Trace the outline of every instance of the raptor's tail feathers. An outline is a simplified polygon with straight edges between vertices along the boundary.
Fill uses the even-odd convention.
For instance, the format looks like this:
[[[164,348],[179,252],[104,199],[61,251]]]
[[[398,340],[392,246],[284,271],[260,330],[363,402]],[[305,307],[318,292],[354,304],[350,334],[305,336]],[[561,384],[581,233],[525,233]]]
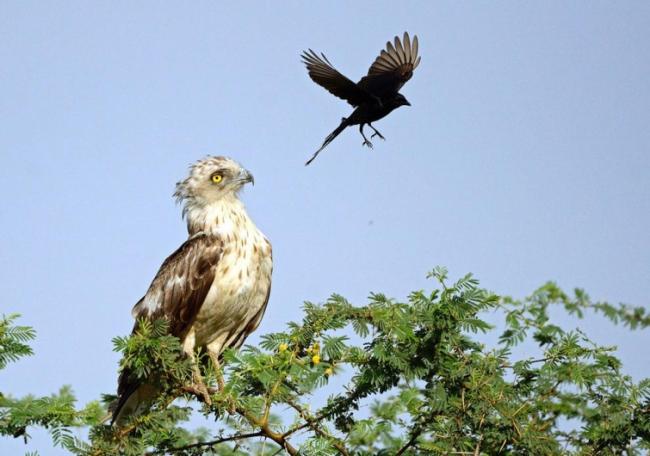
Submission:
[[[331,142],[349,125],[346,118],[343,118],[339,126],[326,137],[322,145],[305,164],[305,166],[309,165],[327,145]]]
[[[121,428],[131,416],[138,416],[146,412],[153,404],[156,397],[160,394],[160,390],[151,385],[144,384],[133,387],[130,391],[119,396],[118,399],[109,406],[109,411],[112,415],[111,420],[111,424]]]

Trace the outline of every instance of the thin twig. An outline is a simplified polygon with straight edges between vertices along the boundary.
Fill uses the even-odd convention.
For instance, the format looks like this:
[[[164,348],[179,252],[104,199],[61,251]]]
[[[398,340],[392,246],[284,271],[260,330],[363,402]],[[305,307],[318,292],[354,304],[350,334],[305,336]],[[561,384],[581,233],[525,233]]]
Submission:
[[[256,437],[260,437],[264,436],[264,432],[259,431],[251,433],[243,434],[238,434],[206,442],[200,442],[179,447],[172,448],[164,450],[158,450],[151,452],[145,454],[150,455],[164,454],[168,452],[174,453],[174,452],[186,450],[196,448],[207,447],[211,447],[226,442],[246,439]]]
[[[406,450],[413,445],[414,445],[422,432],[422,429],[418,427],[418,428],[413,431],[411,437],[407,443],[398,450],[395,454],[395,456],[399,456],[405,453]]]
[[[479,456],[480,454],[480,449],[483,438],[483,435],[481,435],[478,440],[475,448],[474,455],[475,456]]]
[[[235,407],[234,409],[236,413],[243,417],[254,427],[260,428],[261,437],[267,437],[272,440],[285,450],[288,453],[293,456],[298,455],[298,450],[290,444],[284,435],[273,431],[269,426],[268,423],[263,420],[256,417],[246,410],[240,407]],[[203,401],[203,396],[197,393],[190,388],[182,388],[187,392],[194,394],[199,401]]]
[[[305,410],[291,399],[287,399],[286,402],[299,413],[299,414],[308,424],[304,427],[309,427],[314,430],[317,435],[324,437],[331,441],[332,445],[338,450],[341,455],[348,456],[350,454],[343,444],[343,442],[336,438],[319,427],[317,423],[320,421],[314,417],[310,417],[307,411]]]

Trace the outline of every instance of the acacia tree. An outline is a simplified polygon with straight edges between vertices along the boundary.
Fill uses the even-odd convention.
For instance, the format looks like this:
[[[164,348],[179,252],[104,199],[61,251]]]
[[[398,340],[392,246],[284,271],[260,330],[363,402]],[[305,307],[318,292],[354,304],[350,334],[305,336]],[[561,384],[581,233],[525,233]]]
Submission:
[[[323,304],[305,303],[303,321],[288,323],[286,331],[263,336],[260,346],[225,352],[225,372],[215,372],[207,359],[203,361],[212,401],[208,406],[191,384],[191,365],[181,355],[179,340],[167,335],[165,321],[141,324],[138,334],[114,339],[115,349],[123,354],[120,368],[130,368],[141,380],[158,384],[162,392],[148,412],[134,417],[120,429],[101,422],[106,409],[97,401],[78,410],[69,387],[47,398],[0,396],[0,434],[27,438],[30,425],[48,428],[55,444],[79,455],[208,455],[297,455],[366,455],[619,454],[638,455],[650,452],[650,379],[635,382],[623,372],[613,347],[598,346],[581,329],[567,330],[548,316],[553,306],[581,319],[586,311],[596,312],[631,329],[646,329],[650,323],[650,317],[644,309],[593,301],[580,289],[570,296],[549,282],[524,299],[517,300],[488,293],[469,275],[450,285],[444,268],[437,268],[430,274],[440,285],[431,292],[415,291],[403,302],[372,293],[366,305],[356,306],[336,294]],[[8,316],[0,323],[0,367],[32,352],[26,343],[35,336],[31,328],[14,326],[15,316]],[[192,431],[187,428],[191,414],[199,412],[215,424]],[[512,348],[523,344],[530,356],[516,357]],[[87,439],[75,437],[73,428],[88,427]],[[479,333],[496,333],[493,345],[486,344]],[[217,374],[225,377],[225,388],[218,389]],[[325,391],[330,397],[319,401]],[[104,405],[113,398],[107,394]]]

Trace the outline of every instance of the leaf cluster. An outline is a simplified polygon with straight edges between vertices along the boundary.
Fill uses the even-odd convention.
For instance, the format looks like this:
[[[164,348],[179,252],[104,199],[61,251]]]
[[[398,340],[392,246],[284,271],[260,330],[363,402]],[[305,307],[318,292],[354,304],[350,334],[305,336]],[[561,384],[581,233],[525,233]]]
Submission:
[[[21,315],[15,314],[3,315],[0,319],[0,370],[5,368],[8,363],[18,361],[21,357],[33,355],[33,352],[28,342],[34,339],[36,335],[35,331],[31,328],[26,326],[14,326],[13,322]]]
[[[364,305],[354,305],[338,294],[321,304],[305,303],[302,321],[288,323],[286,331],[263,335],[260,346],[225,352],[220,369],[198,353],[196,358],[210,391],[210,405],[192,387],[192,361],[180,355],[180,342],[167,334],[165,322],[141,322],[134,336],[114,339],[116,349],[124,355],[120,367],[141,381],[156,382],[159,394],[149,411],[133,418],[124,428],[95,423],[90,429],[88,442],[76,441],[65,447],[77,454],[271,455],[280,453],[313,455],[536,454],[646,454],[650,449],[650,380],[635,381],[624,373],[614,347],[599,346],[580,328],[567,328],[554,316],[560,311],[579,318],[592,311],[630,329],[645,330],[650,324],[646,309],[593,301],[580,289],[569,295],[549,282],[522,300],[500,297],[481,288],[470,274],[450,284],[444,267],[429,273],[439,284],[433,291],[414,291],[403,302],[375,292]],[[83,424],[83,413],[70,409],[55,420],[60,429]],[[216,423],[190,432],[187,423],[194,411]],[[48,425],[37,419],[36,409],[24,414],[23,425]],[[0,429],[11,434],[12,426],[0,420]],[[21,415],[9,405],[13,417]]]

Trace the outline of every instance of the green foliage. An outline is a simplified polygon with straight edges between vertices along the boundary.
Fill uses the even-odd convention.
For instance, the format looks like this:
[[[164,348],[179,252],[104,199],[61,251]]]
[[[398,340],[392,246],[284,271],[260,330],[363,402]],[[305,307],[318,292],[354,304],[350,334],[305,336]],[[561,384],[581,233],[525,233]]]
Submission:
[[[32,355],[33,353],[30,347],[27,343],[35,338],[36,334],[32,328],[24,326],[12,326],[13,322],[19,317],[19,314],[11,314],[7,316],[3,315],[0,321],[0,370],[5,368],[8,363],[17,361],[20,357]]]
[[[55,445],[70,449],[75,449],[79,447],[91,448],[73,436],[70,427],[90,426],[98,423],[103,410],[98,402],[92,402],[81,410],[76,410],[74,397],[69,387],[62,387],[58,393],[47,397],[39,397],[29,396],[19,399],[15,399],[0,392],[0,435],[28,438],[27,427],[32,426],[40,426],[49,430]],[[35,338],[35,332],[32,328],[25,326],[11,326],[20,315],[13,314],[3,317],[0,321],[0,369],[5,367],[10,362],[17,361],[20,357],[31,355],[33,350],[26,343]]]
[[[155,383],[157,387],[166,390],[175,386],[185,383],[191,379],[191,364],[185,357],[181,356],[182,348],[178,338],[168,335],[168,322],[164,320],[149,321],[142,319],[137,322],[137,329],[134,334],[128,337],[117,337],[113,339],[114,350],[123,354],[120,364],[120,371],[128,371],[133,378],[145,383]]]
[[[30,425],[50,428],[54,443],[80,455],[140,454],[211,455],[270,455],[281,454],[328,455],[513,454],[638,455],[650,452],[650,379],[635,382],[624,373],[613,347],[598,346],[580,329],[567,328],[549,316],[561,310],[580,319],[588,312],[600,313],[614,323],[641,330],[650,326],[650,317],[644,309],[593,301],[580,289],[569,295],[550,282],[524,299],[501,298],[480,288],[470,274],[450,285],[444,268],[437,268],[429,274],[441,285],[431,292],[415,291],[403,302],[372,293],[365,305],[354,305],[336,294],[322,304],[305,303],[303,321],[289,323],[285,332],[264,335],[259,346],[224,353],[225,372],[217,372],[205,357],[198,357],[211,393],[210,406],[192,387],[192,364],[181,353],[179,340],[168,336],[165,322],[139,322],[137,333],[131,337],[114,339],[115,348],[124,355],[119,367],[142,381],[154,382],[160,394],[149,410],[119,428],[97,422],[101,411],[96,402],[77,412],[69,389],[49,398],[4,400],[0,409],[0,433],[21,436]],[[194,431],[187,430],[191,411],[198,411],[217,423]],[[74,437],[71,428],[91,425],[87,442]],[[535,356],[520,357],[512,354],[525,352],[520,345]],[[222,374],[226,382],[223,389],[216,387]],[[486,347],[486,334],[497,342]],[[485,321],[488,316],[499,324],[492,326]]]

